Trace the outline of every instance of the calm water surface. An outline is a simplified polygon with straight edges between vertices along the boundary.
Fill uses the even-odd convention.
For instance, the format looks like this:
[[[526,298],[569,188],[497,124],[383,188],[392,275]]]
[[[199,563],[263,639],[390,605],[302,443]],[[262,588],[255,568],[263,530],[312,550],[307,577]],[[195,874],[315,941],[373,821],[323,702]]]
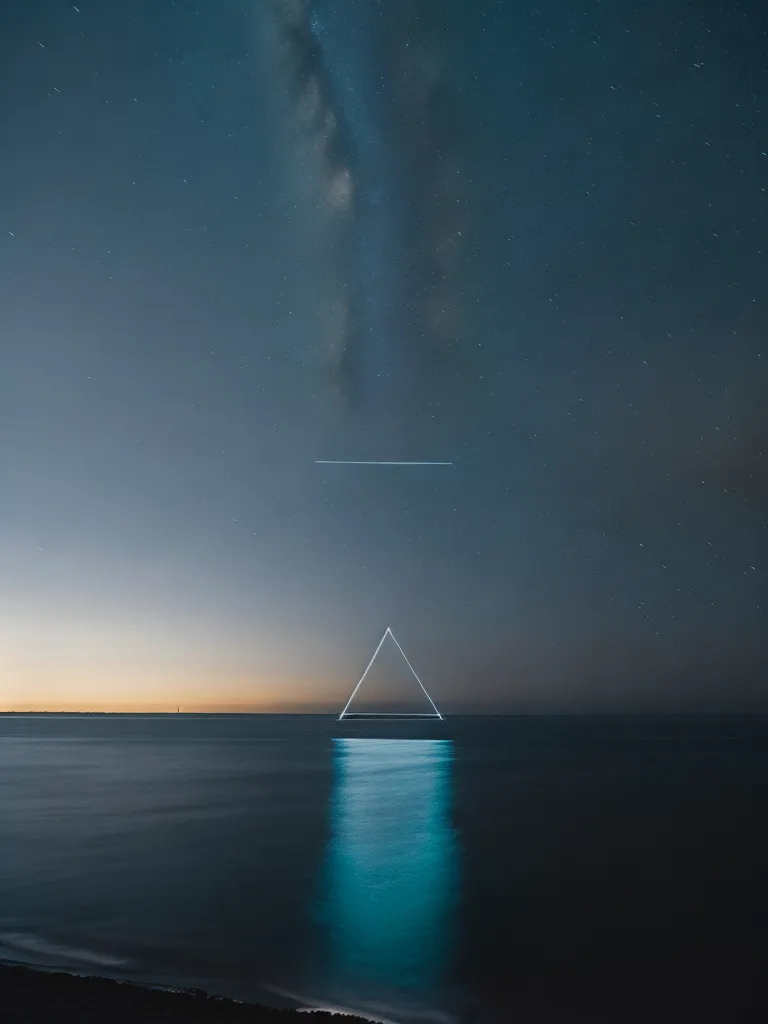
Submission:
[[[0,717],[0,957],[206,989],[239,997],[363,1008],[382,1021],[485,1021],[654,1020],[663,1012],[706,1019],[758,1019],[768,958],[768,847],[764,838],[768,795],[768,722],[759,718],[559,718],[459,719],[448,722],[445,736],[426,739],[340,737],[332,720],[309,716],[13,716]]]

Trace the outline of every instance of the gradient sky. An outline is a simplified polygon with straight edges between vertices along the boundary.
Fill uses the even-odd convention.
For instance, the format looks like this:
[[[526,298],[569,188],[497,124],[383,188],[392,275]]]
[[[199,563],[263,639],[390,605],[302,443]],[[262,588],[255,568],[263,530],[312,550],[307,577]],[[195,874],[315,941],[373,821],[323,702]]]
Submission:
[[[9,0],[0,7],[0,481],[0,708],[167,708],[338,709],[389,623],[441,710],[765,708],[766,651],[768,216],[768,11],[763,3],[518,3],[452,0],[409,47],[396,31],[400,0],[371,26],[385,70],[408,51],[448,98],[422,138],[450,157],[458,179],[457,261],[445,279],[453,309],[443,350],[414,310],[412,280],[433,280],[408,229],[427,224],[425,157],[408,170],[410,99],[378,78],[345,152],[361,204],[382,185],[361,155],[364,136],[399,159],[398,188],[383,186],[410,273],[395,273],[395,241],[383,247],[370,218],[347,225],[366,274],[352,261],[329,262],[328,217],[320,198],[328,181],[295,110],[302,100],[277,40],[287,3],[222,0]],[[370,320],[378,302],[404,327],[384,372],[403,400],[387,426],[366,419],[365,394],[352,412],[332,361],[335,301],[352,288],[363,294]],[[453,459],[454,468],[317,467],[315,459],[363,458]],[[378,348],[354,372],[379,381]],[[327,99],[353,125],[348,96]],[[330,0],[321,0],[321,17],[343,19]],[[329,76],[346,70],[343,47]],[[367,85],[358,62],[354,88]]]

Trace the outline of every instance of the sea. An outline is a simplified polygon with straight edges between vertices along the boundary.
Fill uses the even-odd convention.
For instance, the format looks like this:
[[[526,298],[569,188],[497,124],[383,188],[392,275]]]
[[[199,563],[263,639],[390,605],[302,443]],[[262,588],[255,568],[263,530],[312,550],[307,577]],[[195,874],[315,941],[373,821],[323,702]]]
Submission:
[[[756,716],[541,716],[448,718],[436,732],[361,727],[348,736],[331,717],[251,715],[12,715],[0,716],[0,959],[281,1005],[358,1011],[374,1022],[436,1024],[516,1022],[759,1020],[767,1007],[768,943],[768,718]]]

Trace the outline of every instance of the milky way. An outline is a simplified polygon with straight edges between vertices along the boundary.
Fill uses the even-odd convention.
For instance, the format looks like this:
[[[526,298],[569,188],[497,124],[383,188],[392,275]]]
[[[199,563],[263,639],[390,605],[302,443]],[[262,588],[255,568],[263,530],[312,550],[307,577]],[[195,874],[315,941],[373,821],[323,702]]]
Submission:
[[[410,4],[398,3],[282,0],[279,8],[282,61],[323,184],[322,193],[334,246],[333,316],[328,318],[327,345],[346,408],[361,422],[391,436],[405,430],[416,409],[430,409],[438,399],[437,365],[445,366],[448,353],[457,346],[459,330],[456,275],[463,212],[456,142],[457,122],[435,29],[436,21],[423,6],[416,15]]]

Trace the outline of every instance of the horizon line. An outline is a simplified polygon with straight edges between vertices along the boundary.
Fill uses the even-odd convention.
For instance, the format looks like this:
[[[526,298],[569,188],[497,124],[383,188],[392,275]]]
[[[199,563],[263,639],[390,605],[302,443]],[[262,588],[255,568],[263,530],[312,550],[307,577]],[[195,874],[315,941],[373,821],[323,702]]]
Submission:
[[[630,707],[625,709],[607,708],[583,708],[563,709],[527,708],[495,710],[487,709],[470,711],[459,706],[447,716],[442,715],[443,720],[447,717],[615,717],[686,717],[709,716],[768,717],[768,707],[748,707],[652,708]],[[175,717],[199,715],[266,716],[300,716],[323,717],[338,719],[338,714],[333,710],[319,711],[192,710],[183,711],[163,710],[76,710],[40,710],[29,709],[0,709],[0,717],[53,715],[70,716],[84,715],[115,716],[160,716]],[[389,713],[357,713],[361,717],[366,714],[378,717],[385,716]],[[423,717],[437,717],[427,713]]]

